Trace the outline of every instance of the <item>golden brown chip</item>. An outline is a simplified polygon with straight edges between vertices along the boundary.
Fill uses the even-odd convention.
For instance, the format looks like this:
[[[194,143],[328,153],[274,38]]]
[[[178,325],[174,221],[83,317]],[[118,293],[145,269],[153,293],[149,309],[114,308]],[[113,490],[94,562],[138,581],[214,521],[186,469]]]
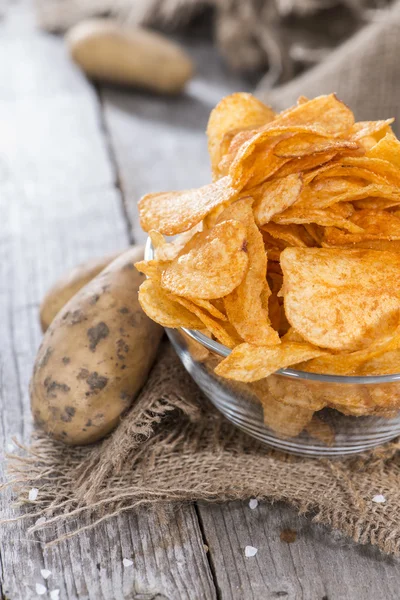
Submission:
[[[156,283],[148,279],[140,285],[139,294],[139,301],[144,311],[150,318],[164,327],[175,328],[182,327],[192,329],[198,329],[203,327],[202,323],[193,313],[186,310],[178,303]]]
[[[290,208],[286,211],[273,217],[273,221],[282,225],[289,224],[305,224],[312,223],[326,227],[337,227],[355,233],[361,233],[363,229],[350,220],[341,217],[336,213],[328,208],[324,209],[312,209],[308,210],[302,206],[297,207],[297,205]]]
[[[197,298],[188,298],[192,303],[202,308],[208,312],[212,316],[223,321],[227,321],[226,315],[210,301]]]
[[[225,221],[215,226],[212,230],[199,233],[189,242],[190,250],[174,259],[162,275],[161,284],[163,288],[177,295],[208,300],[225,296],[234,290],[241,282],[248,268],[248,263],[246,227],[237,221]]]
[[[333,94],[330,95],[320,96],[289,109],[277,116],[275,121],[277,125],[301,125],[319,127],[324,131],[333,135],[340,135],[348,132],[354,124],[354,117],[352,111]]]
[[[235,93],[222,99],[212,111],[210,115],[207,128],[208,146],[213,172],[216,172],[219,163],[222,157],[220,150],[220,146],[225,135],[231,131],[238,128],[245,129],[254,129],[269,122],[275,118],[275,114],[273,110],[248,93]]]
[[[246,228],[247,249],[249,261],[248,269],[241,283],[228,295],[224,299],[225,308],[229,320],[244,340],[251,343],[263,345],[268,345],[279,342],[278,333],[272,328],[268,314],[262,303],[261,294],[265,294],[268,287],[266,282],[267,260],[262,236],[255,223],[252,208],[252,198],[243,198],[230,206],[218,217],[221,222],[225,219],[233,219],[242,223]]]
[[[366,156],[370,158],[374,158],[384,160],[390,163],[394,166],[399,169],[400,167],[400,142],[392,132],[388,133],[377,143],[368,151]]]
[[[233,188],[229,177],[225,177],[215,182],[204,186],[200,188],[182,191],[154,193],[144,196],[139,202],[139,209],[141,226],[146,231],[154,230],[166,235],[174,235],[188,230],[196,225],[212,210],[218,206],[229,203],[236,197],[237,193]]]
[[[294,224],[286,225],[281,225],[271,222],[262,226],[261,229],[273,237],[273,238],[282,240],[291,246],[303,247],[314,246],[314,241],[307,233],[303,226]]]
[[[400,290],[397,283],[400,275],[400,256],[394,253],[363,250],[304,248],[286,248],[281,254],[281,265],[284,276],[282,292],[284,296],[285,313],[292,327],[310,343],[337,351],[352,351],[365,348],[397,328],[400,305]]]
[[[246,343],[240,344],[233,349],[229,356],[224,359],[215,369],[216,374],[229,379],[246,382],[253,382],[267,377],[280,369],[302,362],[321,355],[325,354],[324,350],[307,343],[283,342],[273,346],[257,346]]]
[[[281,213],[293,204],[299,199],[302,188],[302,179],[300,174],[294,174],[283,178],[264,183],[255,193],[256,200],[254,206],[254,215],[257,225],[263,225],[269,222],[274,215]]]
[[[348,245],[360,242],[372,240],[400,240],[400,218],[397,216],[386,211],[368,210],[358,210],[350,217],[352,222],[359,226],[364,230],[360,233],[347,233],[336,228],[326,227],[324,235],[324,241],[331,245]]]
[[[176,302],[196,316],[201,322],[201,329],[205,326],[212,335],[221,343],[230,348],[232,348],[238,344],[240,344],[242,340],[230,323],[221,321],[211,316],[208,311],[198,306],[188,299],[177,296],[174,296]]]

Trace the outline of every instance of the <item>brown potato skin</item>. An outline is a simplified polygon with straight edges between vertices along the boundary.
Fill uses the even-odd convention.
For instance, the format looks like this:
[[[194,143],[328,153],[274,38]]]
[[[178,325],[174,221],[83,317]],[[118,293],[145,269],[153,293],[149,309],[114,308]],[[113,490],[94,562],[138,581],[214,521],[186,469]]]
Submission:
[[[40,307],[40,321],[43,334],[47,329],[57,314],[65,305],[79,290],[96,276],[121,253],[91,259],[84,263],[77,266],[66,273],[51,287],[42,300]]]
[[[89,77],[95,80],[127,86],[138,87],[166,94],[179,94],[193,74],[194,68],[191,59],[181,47],[161,34],[144,28],[124,25],[111,19],[100,18],[83,21],[71,28],[66,36],[66,44],[72,58]]]
[[[36,423],[54,438],[71,445],[88,444],[101,439],[116,426],[122,413],[128,409],[133,399],[144,383],[155,357],[163,329],[144,314],[138,302],[138,289],[145,277],[135,269],[134,263],[142,257],[142,248],[133,247],[115,260],[75,295],[56,316],[47,331],[38,352],[30,387],[32,412]]]

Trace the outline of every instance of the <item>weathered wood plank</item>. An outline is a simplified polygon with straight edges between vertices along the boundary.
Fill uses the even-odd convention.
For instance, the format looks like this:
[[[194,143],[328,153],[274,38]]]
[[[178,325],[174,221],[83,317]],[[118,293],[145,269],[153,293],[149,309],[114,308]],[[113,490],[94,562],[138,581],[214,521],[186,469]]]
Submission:
[[[374,547],[357,545],[335,532],[330,532],[324,527],[297,515],[296,511],[283,504],[272,505],[261,501],[256,509],[251,510],[246,502],[233,502],[222,505],[199,504],[199,511],[220,593],[221,600],[273,600],[277,598],[288,600],[353,600],[375,598],[394,600],[399,597],[400,569],[400,559],[385,556]],[[290,544],[280,540],[280,533],[286,529],[294,530],[297,534],[296,542]],[[246,545],[255,546],[258,550],[256,557],[246,558],[244,552]]]
[[[36,350],[41,336],[38,323],[38,304],[48,286],[67,268],[87,258],[113,251],[128,244],[127,228],[124,219],[120,192],[114,184],[115,176],[101,128],[100,107],[93,89],[67,59],[61,40],[34,31],[29,14],[24,5],[12,4],[6,18],[0,25],[0,49],[3,59],[0,64],[0,199],[1,226],[0,259],[0,435],[3,448],[7,449],[12,434],[27,441],[31,427],[28,392],[28,383]],[[154,516],[145,512],[126,514],[44,552],[37,539],[27,539],[26,528],[31,522],[3,526],[0,531],[0,596],[15,600],[29,600],[38,597],[34,584],[44,582],[39,570],[46,567],[53,572],[48,582],[48,590],[59,588],[62,600],[185,599],[214,599],[215,592],[195,511],[191,506],[160,521]],[[0,506],[3,516],[8,514],[10,492],[1,496]],[[133,559],[133,566],[123,569],[123,557]]]

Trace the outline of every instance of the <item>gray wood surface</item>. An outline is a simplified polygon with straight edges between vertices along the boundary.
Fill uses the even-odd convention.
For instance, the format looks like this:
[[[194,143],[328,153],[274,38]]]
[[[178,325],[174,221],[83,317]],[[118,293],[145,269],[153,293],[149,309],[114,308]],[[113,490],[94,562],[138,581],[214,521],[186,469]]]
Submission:
[[[100,89],[100,95],[69,62],[60,39],[34,31],[27,5],[11,2],[0,27],[0,293],[0,435],[5,450],[12,435],[28,440],[31,424],[28,393],[28,383],[35,353],[41,337],[37,317],[39,301],[52,282],[66,269],[87,258],[109,252],[126,245],[129,237],[144,239],[137,222],[136,201],[146,191],[197,186],[209,180],[204,128],[210,108],[225,94],[249,85],[226,73],[208,45],[194,38],[188,46],[198,65],[198,74],[182,98],[166,100],[155,96],[107,88]],[[246,502],[217,505],[200,504],[169,511],[161,523],[156,514],[143,512],[127,514],[44,552],[38,538],[26,538],[27,523],[3,526],[0,532],[0,599],[19,600],[36,599],[35,583],[44,583],[39,570],[45,567],[52,571],[47,589],[60,589],[60,600],[240,600],[266,600],[280,598],[291,600],[395,600],[399,599],[400,561],[382,555],[372,548],[357,546],[295,514],[288,506],[262,503],[253,511]],[[298,539],[290,545],[279,538],[282,529],[296,530]],[[9,492],[0,498],[1,513],[8,514]],[[244,558],[246,544],[259,548],[254,558]],[[122,558],[132,558],[134,566],[123,568]]]
[[[5,451],[13,434],[28,441],[31,424],[28,393],[28,384],[36,350],[41,338],[38,321],[38,305],[45,291],[63,271],[89,257],[108,253],[128,244],[127,224],[124,219],[121,195],[115,184],[115,176],[100,118],[100,106],[94,89],[68,60],[61,40],[34,31],[28,11],[24,5],[12,3],[0,28],[0,213],[1,217],[0,260],[0,430]],[[156,516],[143,512],[122,515],[90,533],[80,535],[44,553],[38,539],[27,538],[26,528],[34,522],[3,526],[0,532],[0,597],[12,600],[27,600],[38,598],[35,588],[36,583],[45,583],[40,573],[41,568],[47,568],[53,572],[48,581],[48,590],[60,589],[60,600],[103,600],[133,598],[140,600],[183,598],[189,600],[216,597],[194,506],[188,506],[160,522]],[[2,514],[7,516],[10,497],[9,492],[0,498]],[[124,568],[122,558],[133,559],[133,566]]]

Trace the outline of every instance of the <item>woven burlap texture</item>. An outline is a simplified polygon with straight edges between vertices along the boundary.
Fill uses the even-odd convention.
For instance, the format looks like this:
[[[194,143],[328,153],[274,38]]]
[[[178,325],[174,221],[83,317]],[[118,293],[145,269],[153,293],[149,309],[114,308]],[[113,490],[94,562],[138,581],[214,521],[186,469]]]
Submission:
[[[129,413],[110,437],[95,446],[70,448],[55,442],[38,432],[30,449],[25,449],[22,456],[10,457],[11,480],[19,481],[15,485],[20,498],[26,499],[31,487],[41,487],[33,512],[29,510],[24,516],[46,517],[46,523],[31,529],[50,528],[48,544],[67,536],[57,533],[57,523],[70,523],[68,538],[76,533],[76,516],[83,513],[90,516],[90,527],[98,521],[143,504],[202,500],[215,502],[253,497],[289,502],[303,513],[308,513],[317,521],[342,531],[358,542],[377,544],[384,552],[397,553],[400,547],[400,463],[396,453],[399,444],[392,444],[370,454],[341,462],[293,457],[271,450],[242,433],[222,418],[200,392],[182,366],[171,347],[166,342],[161,348],[158,359],[142,392]],[[387,498],[386,504],[373,504],[372,497],[379,492]]]
[[[359,543],[373,543],[387,553],[397,553],[400,548],[400,473],[399,443],[394,443],[367,455],[341,461],[318,460],[288,456],[269,449],[239,431],[223,419],[200,393],[169,346],[164,344],[146,385],[129,413],[110,437],[95,446],[70,448],[54,442],[38,431],[30,449],[22,449],[22,456],[10,458],[10,474],[20,498],[26,498],[31,487],[40,487],[40,496],[33,509],[37,516],[46,516],[46,528],[69,519],[73,535],[74,516],[89,512],[92,523],[141,504],[162,503],[166,501],[221,501],[254,497],[286,501],[320,522],[342,531]],[[373,23],[332,55],[326,62],[273,94],[259,90],[259,95],[280,107],[289,105],[301,94],[312,95],[333,91],[350,104],[360,119],[399,116],[400,48],[400,5],[399,1],[384,21]],[[376,504],[371,500],[376,493],[386,496],[386,504]],[[55,528],[52,538],[59,536]]]

